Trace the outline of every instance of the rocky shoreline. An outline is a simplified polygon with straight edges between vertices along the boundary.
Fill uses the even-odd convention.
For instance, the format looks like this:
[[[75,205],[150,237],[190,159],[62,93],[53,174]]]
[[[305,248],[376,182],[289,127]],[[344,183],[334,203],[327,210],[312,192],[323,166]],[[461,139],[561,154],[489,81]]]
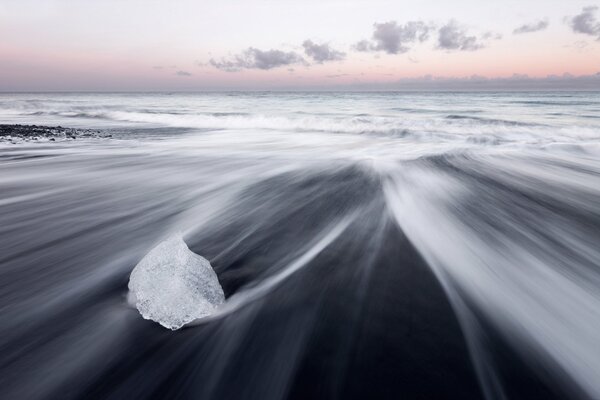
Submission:
[[[58,141],[75,140],[79,138],[109,138],[113,136],[98,130],[69,128],[58,126],[23,125],[15,124],[0,124],[0,142],[7,142],[15,144],[25,142],[51,142]]]

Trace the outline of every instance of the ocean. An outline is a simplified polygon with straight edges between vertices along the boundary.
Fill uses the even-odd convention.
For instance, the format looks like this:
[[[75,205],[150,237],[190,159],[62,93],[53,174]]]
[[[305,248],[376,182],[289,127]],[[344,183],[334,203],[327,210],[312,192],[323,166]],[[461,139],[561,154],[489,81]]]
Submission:
[[[8,399],[409,399],[472,398],[549,399],[600,398],[600,92],[408,92],[338,93],[229,92],[225,93],[0,93],[0,123],[68,127],[102,134],[52,139],[0,135],[0,397]],[[128,283],[133,268],[157,243],[179,234],[191,251],[209,260],[227,299],[214,315],[173,331],[143,317],[129,299]],[[150,282],[159,294],[170,289],[167,281]]]

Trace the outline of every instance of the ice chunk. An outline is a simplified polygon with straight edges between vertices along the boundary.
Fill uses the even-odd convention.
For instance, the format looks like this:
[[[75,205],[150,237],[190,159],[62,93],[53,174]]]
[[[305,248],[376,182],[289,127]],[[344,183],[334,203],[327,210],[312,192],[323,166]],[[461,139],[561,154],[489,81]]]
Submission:
[[[196,319],[208,316],[214,312],[218,306],[224,302],[224,294],[217,277],[209,262],[202,257],[190,251],[180,235],[175,235],[162,242],[154,248],[136,265],[131,274],[129,282],[130,298],[143,317],[154,321],[169,329],[175,330]]]

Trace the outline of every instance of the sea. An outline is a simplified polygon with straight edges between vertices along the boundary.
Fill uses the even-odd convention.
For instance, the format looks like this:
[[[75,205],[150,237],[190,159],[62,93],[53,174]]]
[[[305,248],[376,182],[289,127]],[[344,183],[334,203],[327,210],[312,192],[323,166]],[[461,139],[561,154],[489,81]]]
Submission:
[[[102,135],[47,138],[0,137],[0,397],[6,399],[483,399],[600,399],[600,92],[269,92],[147,93],[0,93],[0,124],[37,125],[99,131]],[[172,330],[142,316],[129,297],[129,275],[144,256],[173,235],[179,235],[192,252],[210,261],[226,300],[214,315]],[[147,282],[159,295],[173,289],[167,276]],[[189,304],[169,304],[169,312],[185,309]]]

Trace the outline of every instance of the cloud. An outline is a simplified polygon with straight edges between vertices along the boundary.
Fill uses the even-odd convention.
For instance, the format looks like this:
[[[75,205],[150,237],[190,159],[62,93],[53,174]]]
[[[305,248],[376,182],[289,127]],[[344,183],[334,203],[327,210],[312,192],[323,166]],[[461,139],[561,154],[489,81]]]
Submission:
[[[339,61],[344,59],[346,55],[345,53],[336,50],[330,47],[328,43],[318,44],[315,43],[310,40],[305,40],[302,45],[304,48],[306,55],[313,59],[317,63],[321,64],[327,61]]]
[[[251,47],[241,53],[236,55],[229,59],[222,58],[221,60],[210,59],[209,64],[218,69],[230,72],[234,72],[244,69],[252,69],[269,70],[274,68],[296,64],[305,64],[306,62],[301,56],[294,52],[287,52],[272,49],[264,51]]]
[[[567,19],[568,22],[574,32],[579,33],[595,36],[600,40],[600,22],[596,18],[596,13],[598,10],[598,6],[591,6],[583,8],[581,13],[571,18]]]
[[[474,51],[485,47],[478,40],[476,36],[469,36],[464,28],[463,28],[455,21],[451,21],[439,29],[438,34],[438,48],[448,50]]]
[[[408,45],[418,41],[422,42],[428,39],[431,27],[421,21],[410,21],[403,25],[399,25],[396,21],[392,21],[384,23],[375,23],[371,41],[365,40],[360,41],[353,46],[354,50],[363,52],[368,51],[383,51],[389,54],[398,54],[405,53],[411,49]]]
[[[515,29],[514,28],[513,34],[520,34],[536,32],[544,30],[549,26],[549,23],[547,19],[543,19],[545,20],[540,20],[537,22],[532,23],[528,24],[525,24]]]
[[[177,76],[186,77],[192,76],[192,74],[186,71],[180,70],[175,73]]]
[[[367,40],[361,40],[352,46],[352,47],[355,51],[362,52],[366,52],[371,51],[371,42],[370,42]]]
[[[482,39],[486,40],[490,39],[495,40],[500,40],[504,37],[503,36],[502,34],[490,31],[488,31],[481,36]]]

